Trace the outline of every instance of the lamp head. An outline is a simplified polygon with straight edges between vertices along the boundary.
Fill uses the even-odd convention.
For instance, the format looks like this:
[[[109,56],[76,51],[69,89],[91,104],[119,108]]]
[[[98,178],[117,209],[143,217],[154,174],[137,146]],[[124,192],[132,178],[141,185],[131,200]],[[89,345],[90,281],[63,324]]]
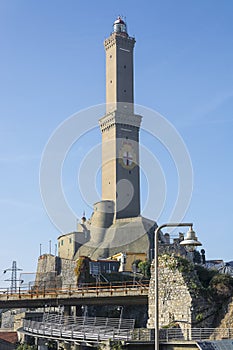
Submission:
[[[194,230],[193,230],[192,226],[191,226],[188,231],[186,236],[183,241],[180,242],[180,245],[184,246],[187,250],[191,252],[194,251],[197,246],[201,246],[202,245],[198,240]]]

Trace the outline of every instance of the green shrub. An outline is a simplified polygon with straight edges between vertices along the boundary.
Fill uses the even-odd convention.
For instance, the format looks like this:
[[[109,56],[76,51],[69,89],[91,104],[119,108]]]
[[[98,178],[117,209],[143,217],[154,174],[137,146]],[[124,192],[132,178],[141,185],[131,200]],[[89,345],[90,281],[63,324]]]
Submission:
[[[150,267],[151,269],[151,264],[150,262],[146,260],[147,261],[142,261],[138,263],[138,268],[141,273],[147,278],[150,278],[151,276]]]
[[[205,288],[209,287],[210,282],[215,275],[219,273],[218,272],[217,270],[210,270],[204,267],[199,265],[195,265],[195,269],[197,273],[199,279],[203,287]]]
[[[180,256],[178,256],[176,257],[177,261],[177,267],[180,272],[189,273],[193,270],[193,264],[188,260]]]
[[[233,279],[230,275],[220,274],[222,273],[217,273],[211,280],[210,282],[209,289],[211,289],[213,296],[215,293],[215,296],[221,300],[224,299],[226,299],[232,296],[233,290]]]
[[[203,319],[203,315],[204,314],[200,313],[196,315],[196,321],[201,322]]]

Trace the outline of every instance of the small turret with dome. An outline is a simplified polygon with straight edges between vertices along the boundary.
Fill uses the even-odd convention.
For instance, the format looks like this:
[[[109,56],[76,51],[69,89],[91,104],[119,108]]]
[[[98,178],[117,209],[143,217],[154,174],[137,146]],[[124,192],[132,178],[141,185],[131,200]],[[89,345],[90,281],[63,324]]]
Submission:
[[[126,24],[120,16],[118,16],[118,18],[114,21],[113,28],[113,33],[122,34],[120,35],[128,36],[127,30],[127,26]]]

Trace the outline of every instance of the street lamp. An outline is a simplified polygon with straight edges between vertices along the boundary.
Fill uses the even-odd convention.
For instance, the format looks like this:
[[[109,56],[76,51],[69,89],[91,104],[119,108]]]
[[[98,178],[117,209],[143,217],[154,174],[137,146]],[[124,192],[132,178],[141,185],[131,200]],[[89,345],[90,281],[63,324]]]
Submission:
[[[192,226],[191,226],[188,231],[186,236],[183,241],[180,242],[180,245],[185,246],[187,251],[189,252],[193,252],[195,250],[196,246],[201,246],[202,244],[197,240],[197,236],[196,235],[194,230],[193,232]]]
[[[188,230],[187,235],[181,243],[184,246],[186,246],[188,251],[192,251],[194,250],[196,246],[198,246],[202,245],[197,239],[197,238],[194,231],[193,230],[193,224],[191,223],[168,223],[166,224],[160,225],[155,231],[155,239],[154,254],[154,258],[155,266],[154,264],[155,276],[155,310],[154,308],[155,314],[155,350],[159,350],[159,301],[158,296],[159,298],[158,287],[158,237],[160,230],[164,228],[165,227],[189,227],[189,232]]]
[[[123,313],[123,306],[119,306],[118,305],[117,310],[120,311],[120,321],[122,319]]]

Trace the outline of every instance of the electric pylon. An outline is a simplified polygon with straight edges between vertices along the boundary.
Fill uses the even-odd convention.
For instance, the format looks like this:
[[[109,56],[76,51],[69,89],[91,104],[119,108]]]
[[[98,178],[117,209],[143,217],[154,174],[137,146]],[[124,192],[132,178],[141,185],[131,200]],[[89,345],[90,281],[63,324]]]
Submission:
[[[11,271],[11,279],[7,279],[4,281],[10,281],[11,283],[11,288],[10,286],[11,292],[12,293],[18,292],[17,291],[17,281],[20,281],[17,278],[17,271],[22,271],[22,269],[18,268],[17,267],[16,261],[13,261],[12,266],[12,268],[9,268],[5,270],[4,271],[5,274],[7,271]]]

